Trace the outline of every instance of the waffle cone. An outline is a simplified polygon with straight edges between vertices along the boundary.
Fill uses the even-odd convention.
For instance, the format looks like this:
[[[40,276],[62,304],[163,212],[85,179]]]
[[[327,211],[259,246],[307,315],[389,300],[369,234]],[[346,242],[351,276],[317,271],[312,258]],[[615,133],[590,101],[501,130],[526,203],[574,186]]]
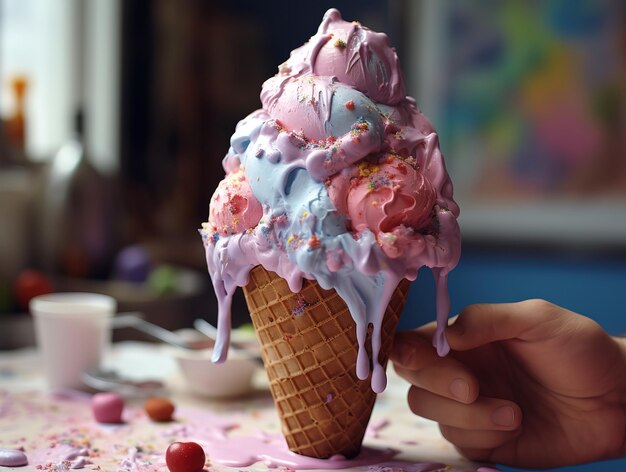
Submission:
[[[357,345],[355,323],[343,299],[333,290],[324,290],[314,281],[305,280],[299,293],[290,292],[287,281],[257,265],[250,273],[249,283],[243,289],[259,343],[272,394],[280,417],[282,430],[290,450],[296,453],[317,458],[328,458],[337,454],[350,458],[358,454],[372,411],[376,397],[370,386],[370,379],[359,380],[356,375]],[[408,294],[409,282],[403,279],[396,289],[383,319],[379,360],[386,365],[396,326]],[[371,350],[371,335],[368,334],[366,345],[369,354]]]

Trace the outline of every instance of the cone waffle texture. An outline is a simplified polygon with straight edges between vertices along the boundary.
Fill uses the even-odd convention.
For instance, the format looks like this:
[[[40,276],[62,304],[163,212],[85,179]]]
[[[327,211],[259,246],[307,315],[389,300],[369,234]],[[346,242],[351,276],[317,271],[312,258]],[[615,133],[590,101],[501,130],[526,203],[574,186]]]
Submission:
[[[333,290],[324,290],[314,281],[305,280],[300,293],[292,293],[286,281],[258,265],[251,271],[248,285],[243,288],[261,350],[272,394],[281,420],[283,433],[290,449],[295,453],[318,458],[327,458],[337,454],[350,458],[359,453],[376,397],[370,386],[370,379],[359,380],[356,375],[357,344],[355,323],[343,299]],[[403,280],[396,289],[385,314],[382,327],[380,361],[386,365],[395,330],[409,290],[409,281]],[[368,355],[371,348],[370,333],[367,339]]]

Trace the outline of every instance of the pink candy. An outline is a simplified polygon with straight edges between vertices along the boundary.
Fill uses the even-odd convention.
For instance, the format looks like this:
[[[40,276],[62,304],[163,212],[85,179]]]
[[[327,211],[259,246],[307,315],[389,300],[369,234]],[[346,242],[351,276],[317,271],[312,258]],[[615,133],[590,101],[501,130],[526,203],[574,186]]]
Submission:
[[[28,465],[28,460],[26,454],[20,450],[14,449],[8,449],[0,448],[0,467],[20,467]]]
[[[122,417],[124,406],[124,401],[119,394],[111,392],[107,392],[103,393],[98,393],[93,396],[91,402],[92,411],[95,419],[98,423],[117,424],[123,422]]]

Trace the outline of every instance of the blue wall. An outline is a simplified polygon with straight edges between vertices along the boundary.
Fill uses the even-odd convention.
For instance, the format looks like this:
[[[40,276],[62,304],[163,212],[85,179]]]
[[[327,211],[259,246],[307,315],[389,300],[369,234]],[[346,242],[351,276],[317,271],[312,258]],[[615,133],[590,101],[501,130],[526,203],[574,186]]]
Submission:
[[[464,306],[474,303],[494,303],[518,301],[529,298],[542,298],[595,319],[612,334],[626,334],[626,254],[613,254],[565,253],[554,250],[488,249],[465,247],[459,265],[450,273],[449,282],[453,314],[458,313]],[[400,327],[405,330],[435,319],[434,280],[428,269],[424,267],[413,284],[401,322]]]

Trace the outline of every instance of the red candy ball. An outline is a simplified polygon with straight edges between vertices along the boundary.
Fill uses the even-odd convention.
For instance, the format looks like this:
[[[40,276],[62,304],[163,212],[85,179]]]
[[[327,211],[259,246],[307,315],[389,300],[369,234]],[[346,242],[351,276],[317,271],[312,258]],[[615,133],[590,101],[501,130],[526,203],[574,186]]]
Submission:
[[[201,446],[194,442],[175,442],[170,445],[166,452],[166,462],[167,466],[171,472],[199,472],[203,470],[206,458],[203,450]]]

